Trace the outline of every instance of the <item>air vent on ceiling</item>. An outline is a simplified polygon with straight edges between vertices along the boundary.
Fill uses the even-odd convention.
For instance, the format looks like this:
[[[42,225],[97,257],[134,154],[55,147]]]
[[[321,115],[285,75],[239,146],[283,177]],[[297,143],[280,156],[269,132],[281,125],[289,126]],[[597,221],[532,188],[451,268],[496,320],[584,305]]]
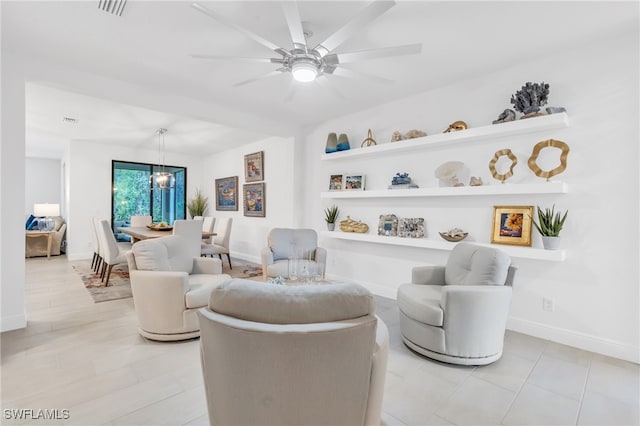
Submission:
[[[113,14],[117,16],[121,16],[125,6],[127,0],[99,0],[98,8],[106,12]]]
[[[63,117],[62,120],[65,123],[73,124],[77,124],[78,123],[78,119],[70,117]]]

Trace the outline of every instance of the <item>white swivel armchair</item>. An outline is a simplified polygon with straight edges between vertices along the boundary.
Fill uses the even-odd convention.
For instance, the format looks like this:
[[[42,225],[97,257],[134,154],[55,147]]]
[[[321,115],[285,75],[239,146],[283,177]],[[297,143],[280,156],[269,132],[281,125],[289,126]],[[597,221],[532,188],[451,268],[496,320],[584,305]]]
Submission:
[[[511,301],[513,280],[516,270],[507,254],[498,249],[466,243],[458,243],[451,253],[446,266],[426,266],[412,268],[412,283],[400,285],[397,292],[397,302],[400,313],[400,326],[403,339],[408,347],[421,354],[440,361],[464,365],[485,365],[498,360],[502,354],[505,329]]]
[[[180,235],[172,235],[164,237],[136,242],[127,258],[136,313],[138,320],[138,330],[141,335],[152,340],[168,341],[189,339],[200,336],[196,310],[207,305],[212,290],[231,276],[221,273],[221,260],[212,258],[201,258],[198,253],[194,256],[192,242]]]
[[[287,278],[289,277],[289,259],[298,256],[301,252],[303,257],[307,258],[312,262],[326,264],[327,250],[318,246],[317,233],[312,229],[273,228],[269,233],[267,239],[267,247],[263,248],[261,252],[262,269],[264,278],[281,276]]]
[[[375,316],[375,301],[368,290],[356,284],[329,284],[318,286],[284,286],[234,278],[213,290],[208,307],[198,311],[201,331],[201,358],[210,425],[380,425],[380,421],[388,351],[388,332],[384,322]]]

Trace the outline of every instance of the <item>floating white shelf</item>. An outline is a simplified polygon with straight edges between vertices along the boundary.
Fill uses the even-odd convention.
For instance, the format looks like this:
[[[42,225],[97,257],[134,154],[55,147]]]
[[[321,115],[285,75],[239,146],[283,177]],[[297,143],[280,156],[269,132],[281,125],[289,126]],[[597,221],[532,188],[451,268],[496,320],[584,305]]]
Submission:
[[[379,156],[416,150],[426,150],[443,146],[449,147],[467,142],[534,132],[552,129],[564,128],[569,126],[569,116],[565,113],[558,113],[493,125],[471,128],[460,131],[448,133],[441,133],[428,136],[395,142],[383,143],[368,147],[358,148],[321,155],[321,160],[337,160],[349,158],[357,158]]]
[[[321,237],[333,239],[392,245],[450,251],[458,243],[449,242],[442,240],[436,240],[425,238],[411,238],[387,237],[370,234],[364,234],[336,231],[331,232],[325,231],[320,233]],[[548,261],[563,262],[566,258],[566,250],[548,250],[525,247],[479,243],[474,241],[473,243],[489,247],[497,247],[513,257]]]
[[[454,187],[435,187],[408,189],[396,189],[376,190],[354,191],[335,191],[321,192],[320,197],[324,199],[346,199],[369,198],[398,198],[431,197],[470,196],[495,195],[549,194],[562,194],[568,192],[568,186],[565,182],[555,181],[536,184],[503,184],[476,186]]]

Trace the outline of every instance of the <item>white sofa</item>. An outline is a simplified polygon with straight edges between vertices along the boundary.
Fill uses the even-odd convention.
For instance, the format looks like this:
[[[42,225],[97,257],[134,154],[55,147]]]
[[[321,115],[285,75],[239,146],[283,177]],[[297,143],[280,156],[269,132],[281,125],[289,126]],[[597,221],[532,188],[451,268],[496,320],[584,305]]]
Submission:
[[[190,254],[190,242],[184,237],[177,235],[165,237],[140,241],[133,245],[131,252],[127,256],[131,285],[138,322],[138,330],[141,335],[152,340],[168,341],[188,339],[198,337],[200,332],[196,313],[199,308],[207,306],[212,290],[232,277],[223,273],[220,259],[195,257]]]
[[[289,278],[289,259],[297,256],[301,256],[310,260],[315,263],[321,263],[326,266],[327,250],[318,246],[316,230],[310,229],[274,228],[268,233],[267,246],[261,250],[261,257],[263,276],[265,280],[269,277],[274,277],[281,276],[285,278]]]
[[[388,332],[384,322],[375,316],[375,301],[368,290],[356,284],[339,284],[287,286],[233,278],[213,290],[208,307],[198,310],[201,332],[201,356],[210,425],[380,425],[380,421],[388,351]]]
[[[516,270],[507,254],[500,250],[468,243],[458,243],[451,252],[446,266],[424,266],[412,268],[412,283],[400,285],[397,292],[397,302],[400,313],[400,326],[403,339],[406,345],[417,352],[431,358],[445,362],[464,365],[485,365],[498,360],[502,354],[505,329],[511,301],[513,280]]]

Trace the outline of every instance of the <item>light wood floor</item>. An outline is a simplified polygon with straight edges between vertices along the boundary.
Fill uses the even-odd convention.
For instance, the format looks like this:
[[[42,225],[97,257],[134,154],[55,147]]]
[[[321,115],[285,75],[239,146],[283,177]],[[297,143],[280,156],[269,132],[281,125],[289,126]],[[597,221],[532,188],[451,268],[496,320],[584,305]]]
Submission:
[[[95,304],[63,255],[53,259],[30,259],[26,261],[26,302],[28,328],[4,333],[1,337],[2,424],[149,425],[207,425],[208,420],[199,360],[199,340],[176,343],[155,343],[138,336],[132,298]],[[385,392],[383,422],[388,425],[639,425],[639,366],[513,332],[506,332],[504,357],[496,363],[483,367],[458,367],[436,362],[414,354],[400,340],[397,308],[393,300],[377,298],[378,313],[390,329],[391,346]],[[44,409],[68,410],[69,419],[55,421],[11,419],[11,409]]]

